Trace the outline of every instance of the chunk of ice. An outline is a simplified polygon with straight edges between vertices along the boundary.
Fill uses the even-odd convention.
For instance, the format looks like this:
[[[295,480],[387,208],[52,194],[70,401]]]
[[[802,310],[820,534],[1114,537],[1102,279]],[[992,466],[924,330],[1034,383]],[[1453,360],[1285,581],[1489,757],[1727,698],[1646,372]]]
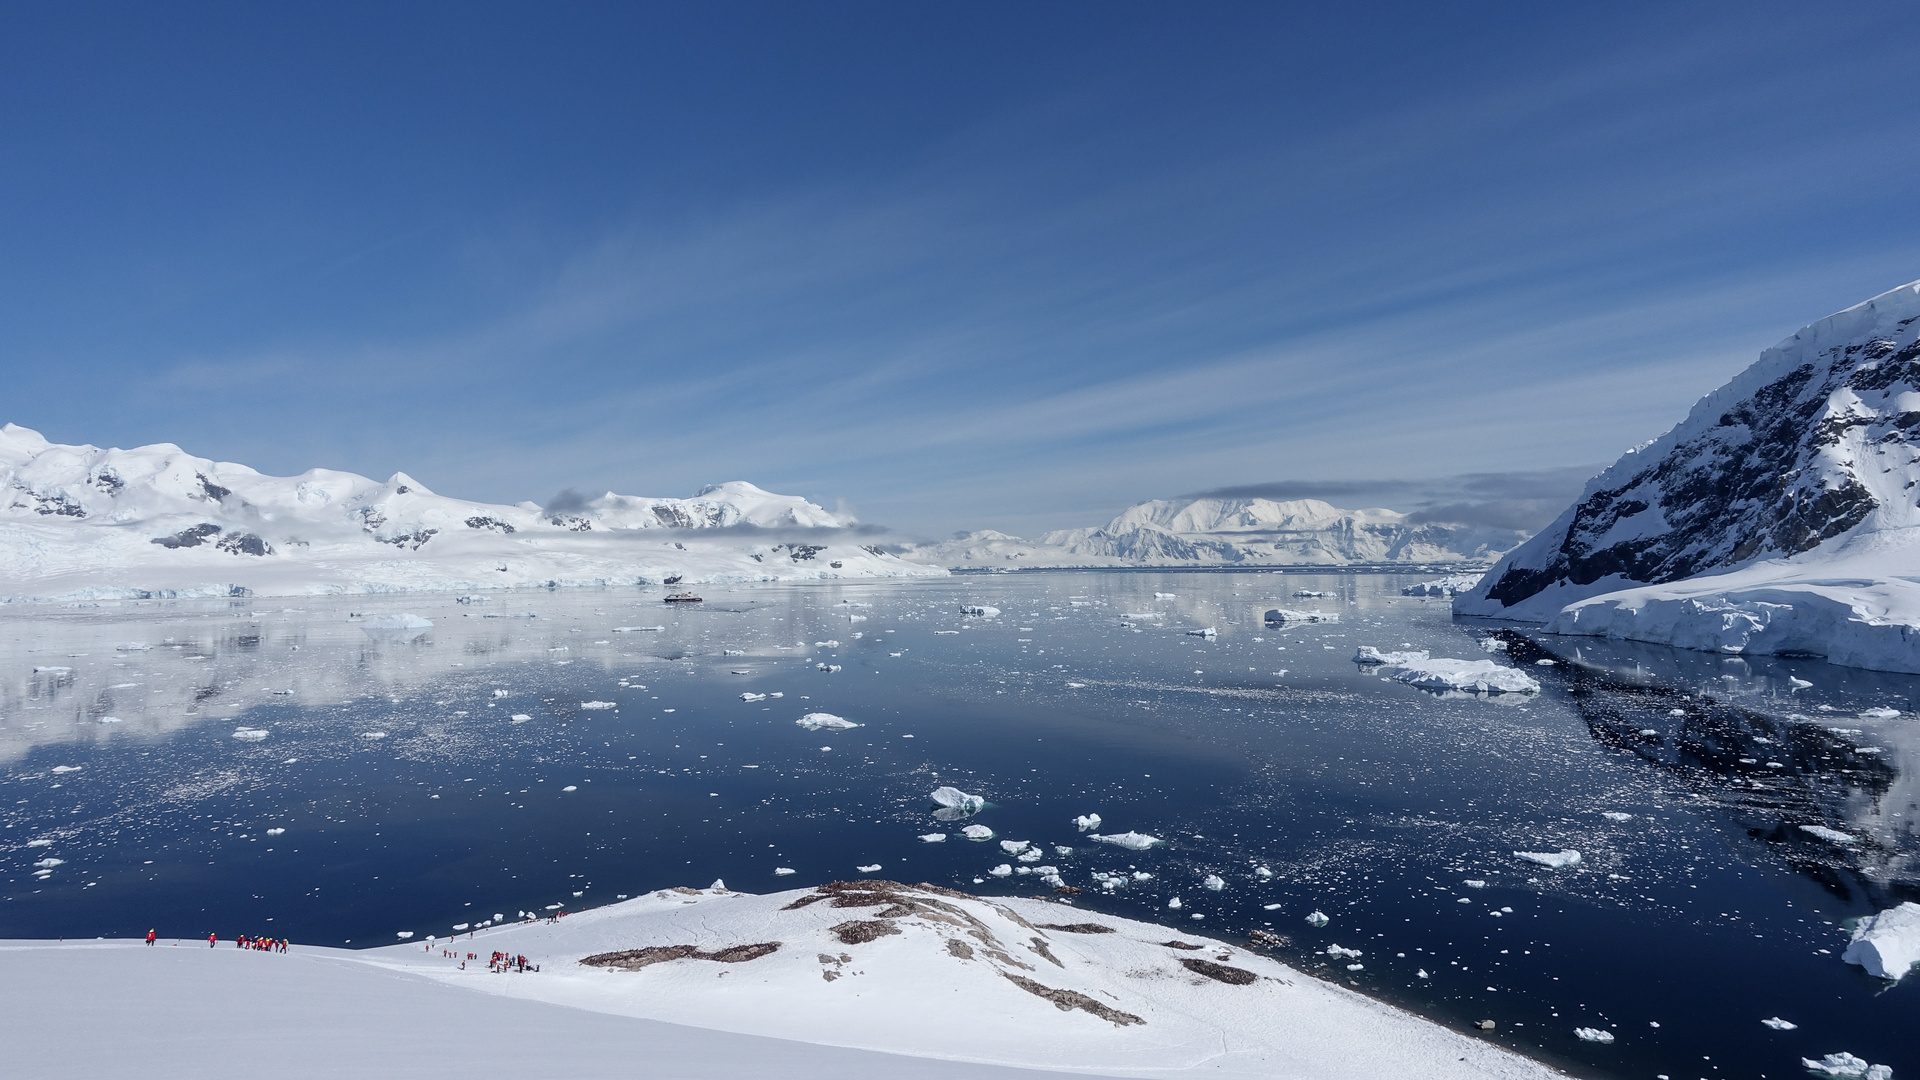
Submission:
[[[1615,1041],[1615,1036],[1607,1030],[1594,1028],[1581,1027],[1574,1030],[1576,1035],[1580,1040],[1605,1044],[1609,1044]]]
[[[1130,850],[1143,851],[1164,843],[1162,839],[1146,834],[1130,831],[1126,833],[1105,835],[1093,834],[1088,837],[1097,842],[1109,844]]]
[[[1876,977],[1897,980],[1901,978],[1916,964],[1920,964],[1920,904],[1909,901],[1858,921],[1842,958],[1844,962],[1857,964]]]
[[[1838,844],[1848,844],[1857,843],[1859,838],[1853,835],[1821,825],[1811,825],[1803,824],[1797,827],[1802,831],[1827,841]]]
[[[1774,1030],[1785,1031],[1797,1029],[1798,1025],[1777,1017],[1762,1019],[1762,1024]]]
[[[1581,862],[1582,856],[1578,850],[1565,849],[1558,852],[1528,852],[1516,851],[1512,854],[1517,858],[1551,868],[1563,868],[1575,865]]]
[[[1096,813],[1076,817],[1073,822],[1077,829],[1084,833],[1100,827],[1102,820],[1100,816]]]
[[[918,839],[925,843],[939,843],[944,842],[947,838],[947,834],[943,833],[931,833],[919,835]]]
[[[993,839],[996,833],[990,828],[977,824],[965,826],[960,833],[968,840],[980,842]]]
[[[843,731],[863,726],[836,715],[824,712],[811,712],[796,720],[796,725],[811,731],[818,730]]]

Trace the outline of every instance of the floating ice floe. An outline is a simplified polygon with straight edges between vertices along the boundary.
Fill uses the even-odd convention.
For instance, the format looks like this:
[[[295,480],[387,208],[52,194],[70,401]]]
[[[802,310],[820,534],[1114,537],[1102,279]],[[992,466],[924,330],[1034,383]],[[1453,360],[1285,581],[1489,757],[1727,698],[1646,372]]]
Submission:
[[[1636,815],[1629,813],[1614,811],[1601,812],[1603,817],[1611,821],[1618,823],[1622,823],[1633,819]]]
[[[1084,833],[1099,828],[1102,822],[1101,817],[1096,813],[1076,817],[1072,822],[1079,831]]]
[[[115,646],[116,651],[149,651],[153,648],[150,644],[135,642],[130,642],[121,644]]]
[[[567,785],[561,789],[564,793],[578,791],[578,785]]]
[[[61,674],[70,674],[73,669],[67,666],[44,665],[46,666],[36,666],[32,669],[35,674],[43,673],[60,675]]]
[[[1000,615],[1000,609],[987,605],[962,605],[960,611],[962,615],[981,617],[991,617]]]
[[[1316,928],[1323,927],[1329,924],[1330,918],[1320,910],[1316,910],[1305,917],[1305,921]]]
[[[433,628],[431,620],[407,613],[393,615],[373,616],[360,620],[361,629],[370,637],[384,641],[405,642],[417,639]]]
[[[1139,612],[1137,613],[1122,613],[1119,617],[1123,620],[1149,620],[1160,619],[1164,617],[1164,613],[1158,612]]]
[[[1906,902],[1898,906],[1860,920],[1853,931],[1850,941],[1842,956],[1843,961],[1860,965],[1869,973],[1881,978],[1899,980],[1916,964],[1920,964],[1920,903]]]
[[[988,873],[996,877],[1011,877],[1014,871],[1010,864],[1003,863],[996,866],[989,870]]]
[[[65,860],[59,858],[49,857],[37,861],[32,864],[37,868],[44,869],[50,869],[64,864]]]
[[[104,716],[97,719],[96,722],[102,724],[115,724],[124,722],[121,718],[113,716]]]
[[[1475,693],[1538,692],[1541,687],[1535,679],[1516,669],[1488,660],[1472,661],[1442,658],[1403,663],[1393,679],[1421,689],[1462,691]]]
[[[509,720],[513,723],[521,723],[529,721],[532,718],[527,714],[512,714]]]
[[[230,737],[246,741],[258,741],[263,740],[269,736],[269,732],[264,729],[242,727],[235,730]]]
[[[621,627],[614,627],[611,632],[616,633],[657,632],[665,632],[666,626],[623,626]]]
[[[795,721],[796,725],[810,731],[824,730],[841,731],[853,729],[862,725],[831,713],[821,712],[810,712]]]
[[[1333,592],[1302,589],[1295,591],[1291,594],[1293,598],[1325,598],[1333,596]]]
[[[61,765],[52,767],[50,771],[55,774],[62,774],[80,771],[85,767],[79,766]]]
[[[1190,630],[1186,632],[1187,636],[1195,636],[1205,638],[1212,638],[1217,637],[1217,629],[1214,627],[1199,628],[1201,629]]]
[[[370,732],[364,732],[359,736],[364,739],[375,740],[384,739],[388,737],[388,733],[384,731],[374,731]]]
[[[1777,1017],[1762,1019],[1761,1023],[1771,1029],[1781,1031],[1795,1030],[1799,1025]]]
[[[1822,825],[1815,825],[1803,824],[1798,826],[1799,830],[1824,840],[1838,844],[1849,844],[1858,843],[1859,837]]]
[[[1890,719],[1899,717],[1901,714],[1900,710],[1884,707],[1877,707],[1862,711],[1857,714],[1862,719]]]
[[[1177,896],[1173,896],[1169,901],[1167,905],[1168,909],[1175,910],[1180,910],[1183,906],[1181,898]]]
[[[940,820],[952,820],[973,814],[984,808],[985,802],[984,797],[968,794],[950,786],[942,786],[931,793],[930,798],[940,809],[935,811],[934,816]]]
[[[856,866],[856,870],[862,873],[873,873],[882,870],[882,864],[871,864],[869,865],[860,865]]]
[[[1808,680],[1803,680],[1796,677],[1789,676],[1788,680],[1790,685],[1794,688],[1799,689],[1811,688],[1814,684]]]
[[[1832,1077],[1853,1078],[1860,1080],[1891,1080],[1894,1071],[1887,1065],[1871,1065],[1865,1060],[1845,1051],[1826,1055],[1820,1060],[1802,1058],[1802,1066],[1810,1072]]]
[[[283,835],[287,830],[283,827],[274,827],[265,830],[265,834],[269,836],[276,836]]]
[[[830,665],[826,663],[816,663],[816,669],[825,673],[839,673],[842,669],[842,665]]]
[[[1487,881],[1478,879],[1465,879],[1463,883],[1467,888],[1481,889],[1487,886]]]
[[[1338,613],[1323,612],[1317,609],[1305,611],[1286,609],[1268,609],[1264,615],[1264,622],[1271,623],[1302,622],[1311,623],[1330,623],[1339,621]]]
[[[1130,850],[1143,851],[1165,843],[1162,839],[1146,834],[1130,831],[1125,833],[1108,835],[1090,834],[1089,838],[1097,842],[1109,844]]]
[[[1274,873],[1268,866],[1256,866],[1253,871],[1255,877],[1260,880],[1265,881],[1271,879],[1274,875]]]
[[[1353,664],[1396,666],[1427,660],[1430,654],[1425,650],[1411,651],[1382,652],[1374,646],[1360,646],[1352,659]]]
[[[996,833],[990,828],[977,824],[965,826],[960,832],[969,841],[982,842],[992,840]]]
[[[787,876],[798,872],[792,868],[780,867],[776,867],[773,871],[774,876]]]
[[[924,843],[939,843],[944,842],[947,838],[947,834],[943,833],[931,833],[919,835],[918,839]]]
[[[49,838],[36,838],[26,842],[26,846],[31,847],[47,847],[52,845],[54,841]]]
[[[1010,855],[1017,855],[1027,851],[1031,846],[1030,842],[1022,840],[1002,840],[999,845],[1003,851]]]
[[[841,643],[836,639],[830,639],[828,640],[815,642],[814,646],[818,648],[839,648]]]
[[[1205,888],[1212,891],[1220,891],[1224,889],[1226,883],[1223,879],[1216,875],[1210,874],[1201,882]]]
[[[1336,944],[1330,944],[1325,951],[1326,955],[1337,958],[1357,958],[1363,955],[1363,951],[1344,948]]]
[[[593,711],[614,709],[617,708],[617,704],[612,702],[593,700],[595,701],[581,701],[579,707],[583,710],[588,710]]]
[[[1582,1027],[1574,1029],[1576,1035],[1580,1040],[1605,1044],[1609,1044],[1615,1041],[1615,1036],[1610,1032],[1602,1029]]]
[[[1516,858],[1551,868],[1563,868],[1579,864],[1583,858],[1580,851],[1572,849],[1565,849],[1558,852],[1532,852],[1514,851],[1513,854]]]
[[[752,702],[763,701],[767,699],[767,695],[763,693],[744,692],[740,694],[740,699],[744,702]]]
[[[1077,689],[1084,688],[1087,684],[1080,682],[1074,682],[1070,681],[1064,684],[1067,689]]]
[[[397,938],[404,940],[412,939],[415,935],[413,931],[400,931],[396,933]]]

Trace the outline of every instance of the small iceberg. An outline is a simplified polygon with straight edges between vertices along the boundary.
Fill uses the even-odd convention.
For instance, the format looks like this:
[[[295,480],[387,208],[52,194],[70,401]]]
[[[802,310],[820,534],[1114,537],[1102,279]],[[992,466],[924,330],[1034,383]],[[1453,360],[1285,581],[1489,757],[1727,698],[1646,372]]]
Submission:
[[[795,721],[796,725],[810,731],[826,730],[841,731],[853,729],[862,725],[831,713],[821,712],[813,712],[804,715]]]
[[[1782,1031],[1788,1031],[1797,1029],[1798,1025],[1777,1017],[1762,1019],[1762,1024],[1773,1030]]]
[[[1306,922],[1317,928],[1322,928],[1329,924],[1330,918],[1320,910],[1316,910],[1304,918]]]
[[[1109,844],[1130,850],[1143,851],[1164,843],[1162,839],[1149,835],[1130,831],[1126,833],[1105,835],[1092,834],[1088,837],[1097,842]]]
[[[1382,652],[1373,646],[1360,646],[1352,659],[1352,663],[1368,665],[1401,666],[1412,663],[1429,660],[1429,655],[1427,651]]]
[[[260,741],[268,737],[269,732],[264,729],[242,727],[235,730],[231,737],[245,741]]]
[[[1558,852],[1548,852],[1550,853],[1513,851],[1514,857],[1543,866],[1556,869],[1577,865],[1582,861],[1582,855],[1578,850],[1565,849]]]
[[[1008,877],[1013,875],[1013,869],[1010,864],[1003,863],[992,868],[988,873],[996,877]]]
[[[1223,890],[1226,884],[1224,880],[1217,875],[1210,874],[1202,881],[1203,887],[1211,891],[1219,891]]]
[[[367,635],[375,640],[402,643],[416,640],[435,626],[431,621],[409,613],[392,615],[374,616],[360,620],[360,626]]]
[[[1822,825],[1803,825],[1798,826],[1799,830],[1832,843],[1843,845],[1857,843],[1859,838],[1853,835]]]
[[[1860,965],[1870,974],[1884,979],[1899,980],[1920,960],[1920,903],[1907,902],[1860,920],[1842,957],[1843,962]]]
[[[994,830],[982,825],[975,824],[964,827],[960,834],[970,841],[981,842],[992,840],[995,835]]]
[[[938,843],[945,842],[948,834],[942,833],[921,834],[918,838],[922,843]]]
[[[883,868],[881,864],[871,864],[867,865],[856,865],[856,871],[863,873],[874,873],[879,871]]]
[[[1089,832],[1100,827],[1103,819],[1096,813],[1076,817],[1072,822],[1081,833]]]
[[[942,786],[931,793],[930,799],[940,808],[933,813],[937,820],[954,820],[968,816],[978,812],[985,807],[984,797],[968,794],[950,786]]]
[[[1831,1077],[1854,1078],[1861,1080],[1891,1080],[1894,1071],[1887,1065],[1871,1065],[1863,1059],[1845,1051],[1829,1054],[1818,1060],[1802,1058],[1802,1066],[1810,1072]]]
[[[1207,627],[1199,629],[1186,631],[1187,636],[1195,636],[1205,638],[1213,638],[1217,637],[1217,629],[1214,627]]]
[[[767,699],[767,695],[763,693],[744,692],[740,694],[740,699],[744,702],[750,702],[763,701]]]
[[[1576,1035],[1580,1040],[1604,1044],[1609,1044],[1615,1042],[1615,1036],[1607,1030],[1594,1028],[1582,1027],[1574,1029]]]
[[[990,617],[997,616],[1002,612],[996,607],[985,605],[962,605],[960,609],[961,614],[968,616],[983,617]]]
[[[1900,710],[1884,707],[1877,707],[1862,711],[1857,714],[1862,719],[1892,719],[1901,716]]]
[[[665,632],[666,626],[622,626],[612,628],[611,632],[616,633],[657,632]]]
[[[787,876],[798,872],[792,868],[780,867],[776,867],[773,871],[774,876]]]
[[[1602,816],[1608,820],[1618,823],[1622,823],[1632,820],[1636,815],[1630,813],[1614,811],[1602,812]]]
[[[583,710],[595,711],[602,710],[608,710],[617,708],[617,704],[613,702],[593,700],[594,701],[581,701],[579,707]]]
[[[1393,679],[1420,689],[1442,691],[1448,690],[1475,693],[1537,693],[1541,688],[1539,682],[1521,671],[1487,660],[1472,661],[1442,658],[1403,663]]]
[[[1290,622],[1321,623],[1330,623],[1339,621],[1339,613],[1330,613],[1317,610],[1305,611],[1286,609],[1268,609],[1264,615],[1264,621],[1271,624],[1280,624]]]
[[[1031,846],[1031,842],[1020,840],[1001,840],[1000,847],[1009,855],[1018,855],[1028,850]]]

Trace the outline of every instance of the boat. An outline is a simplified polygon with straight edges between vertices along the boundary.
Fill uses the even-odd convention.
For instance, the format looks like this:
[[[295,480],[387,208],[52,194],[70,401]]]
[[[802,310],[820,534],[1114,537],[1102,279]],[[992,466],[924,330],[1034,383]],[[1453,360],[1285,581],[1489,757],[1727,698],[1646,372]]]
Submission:
[[[665,597],[664,603],[695,603],[702,602],[704,598],[689,592],[672,594]]]

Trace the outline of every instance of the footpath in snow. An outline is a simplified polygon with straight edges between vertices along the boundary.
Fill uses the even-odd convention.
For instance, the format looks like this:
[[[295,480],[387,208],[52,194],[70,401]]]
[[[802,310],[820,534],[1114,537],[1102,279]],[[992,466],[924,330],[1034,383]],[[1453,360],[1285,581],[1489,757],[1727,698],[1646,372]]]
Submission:
[[[570,916],[360,952],[298,947],[286,955],[136,943],[12,943],[0,947],[1,1006],[22,1031],[66,1030],[76,1015],[105,1018],[86,1038],[62,1039],[23,1055],[21,1076],[453,1076],[488,1070],[527,1076],[604,1076],[643,1068],[646,1076],[994,1077],[1022,1068],[1129,1077],[1194,1075],[1335,1080],[1560,1077],[1549,1067],[1299,972],[1238,946],[1041,900],[979,898],[936,887],[861,880],[768,895],[675,888]],[[540,971],[489,971],[495,951],[526,956]]]

